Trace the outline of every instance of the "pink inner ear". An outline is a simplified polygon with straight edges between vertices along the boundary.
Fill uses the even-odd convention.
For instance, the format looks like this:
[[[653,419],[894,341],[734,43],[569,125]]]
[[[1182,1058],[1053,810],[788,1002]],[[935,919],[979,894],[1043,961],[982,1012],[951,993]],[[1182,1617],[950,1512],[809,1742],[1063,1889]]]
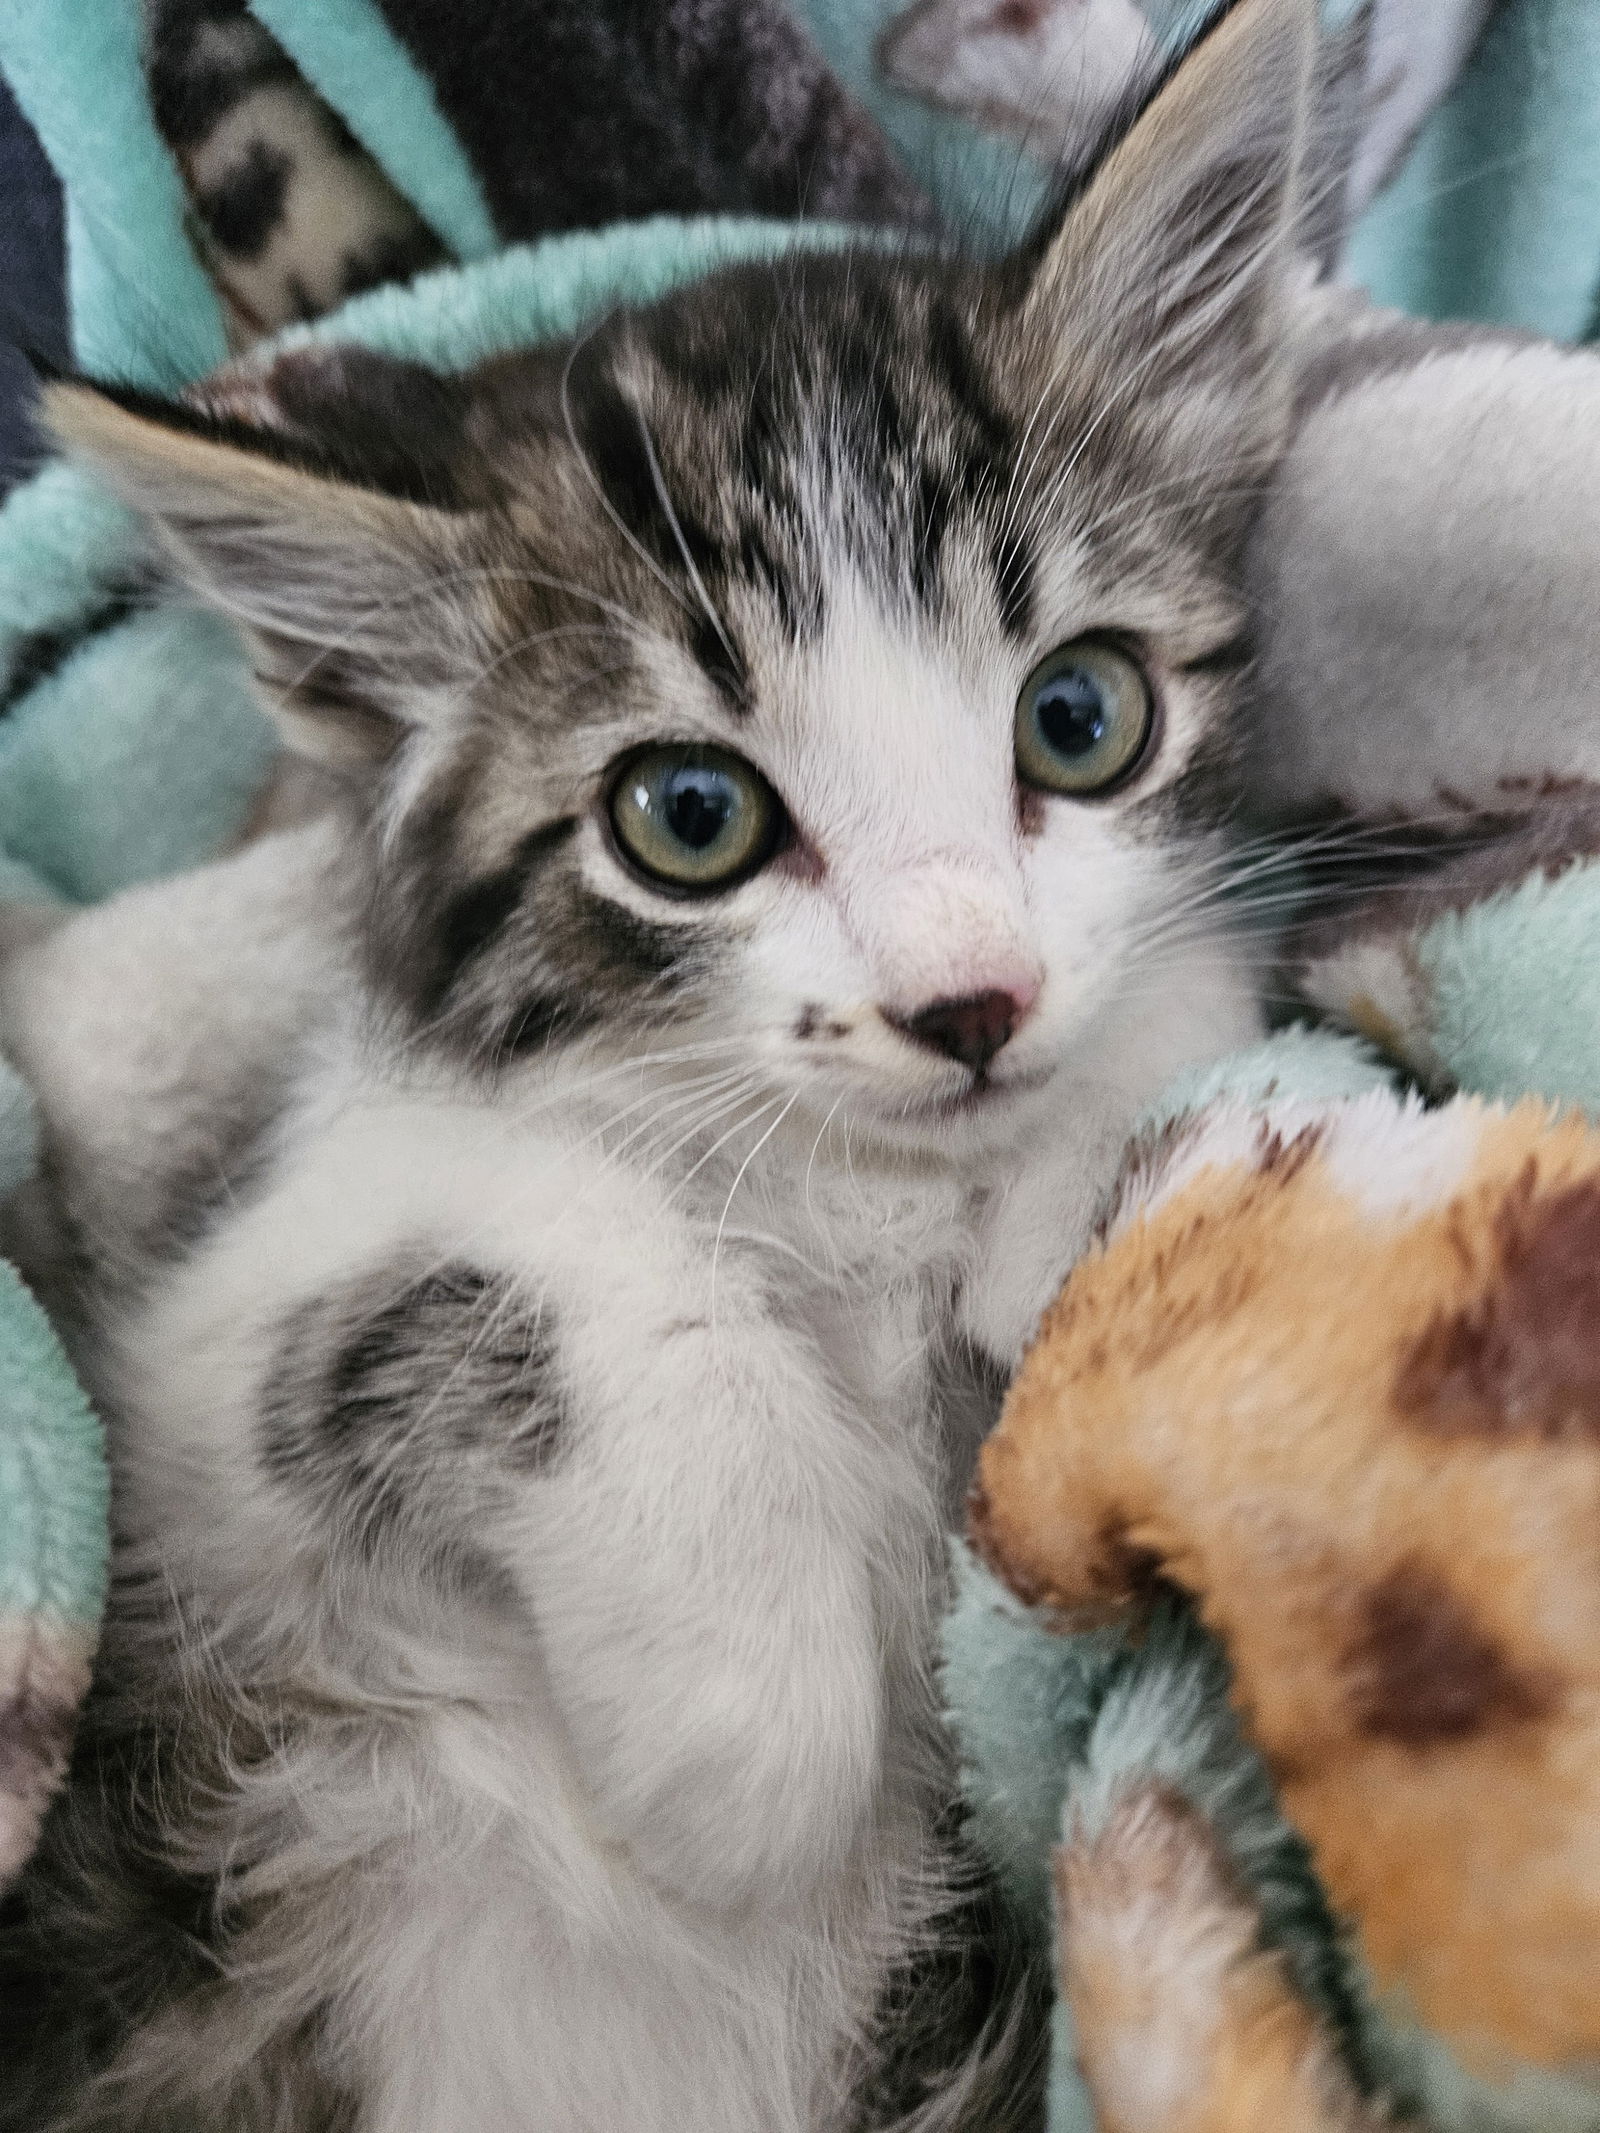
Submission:
[[[1001,0],[989,20],[988,28],[993,32],[1021,37],[1031,36],[1037,32],[1052,4],[1052,0]]]

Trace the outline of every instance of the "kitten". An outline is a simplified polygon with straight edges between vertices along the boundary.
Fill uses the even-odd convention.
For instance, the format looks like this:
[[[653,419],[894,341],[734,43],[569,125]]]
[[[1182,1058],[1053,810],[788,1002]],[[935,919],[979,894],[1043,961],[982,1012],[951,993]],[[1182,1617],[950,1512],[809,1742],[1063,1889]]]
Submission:
[[[1028,254],[995,269],[877,244],[735,269],[557,348],[443,379],[353,352],[303,350],[180,407],[57,387],[52,417],[70,449],[143,510],[189,588],[246,626],[265,690],[297,745],[345,767],[346,809],[71,922],[8,967],[5,1037],[40,1089],[79,1355],[109,1420],[118,1487],[116,1598],[70,1787],[11,1914],[0,1970],[8,2014],[0,2125],[34,2133],[351,2128],[363,2133],[808,2133],[883,2120],[906,1973],[939,1908],[949,1782],[929,1666],[948,1529],[993,1392],[1089,1231],[1133,1117],[1168,1077],[1257,1031],[1247,962],[1211,899],[1246,708],[1242,549],[1287,420],[1286,314],[1313,32],[1309,0],[1243,0],[1181,67]],[[1011,2123],[971,2070],[910,2096],[919,2127]]]

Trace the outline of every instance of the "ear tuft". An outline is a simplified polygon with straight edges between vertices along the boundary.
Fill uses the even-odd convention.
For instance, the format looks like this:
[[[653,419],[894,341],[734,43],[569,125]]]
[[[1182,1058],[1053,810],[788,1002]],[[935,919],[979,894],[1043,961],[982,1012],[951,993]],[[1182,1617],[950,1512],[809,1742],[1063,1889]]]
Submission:
[[[68,457],[88,467],[145,520],[181,583],[241,628],[269,705],[295,747],[323,759],[345,761],[382,755],[470,661],[461,603],[446,600],[440,591],[461,555],[471,522],[467,514],[426,506],[343,477],[292,424],[251,424],[236,411],[248,402],[190,405],[79,384],[57,384],[44,394],[44,419]]]

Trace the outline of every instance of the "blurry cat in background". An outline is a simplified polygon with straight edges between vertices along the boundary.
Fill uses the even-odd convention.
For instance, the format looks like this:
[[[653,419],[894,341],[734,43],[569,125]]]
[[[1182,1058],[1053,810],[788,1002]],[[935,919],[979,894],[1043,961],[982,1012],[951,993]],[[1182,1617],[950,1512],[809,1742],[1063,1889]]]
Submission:
[[[1009,136],[1045,163],[1074,168],[1091,156],[1120,108],[1149,89],[1175,33],[1192,34],[1198,8],[1177,6],[1170,0],[939,0],[918,0],[890,20],[877,44],[878,71],[891,86]],[[1323,123],[1334,116],[1348,136],[1327,158],[1325,167],[1346,173],[1337,220],[1341,234],[1395,174],[1425,122],[1469,58],[1491,11],[1492,0],[1368,0],[1360,9],[1332,9],[1353,79],[1335,95],[1323,95]]]
[[[1249,696],[1244,551],[1291,407],[1289,311],[1315,35],[1310,0],[1239,0],[1024,253],[995,267],[881,242],[732,269],[579,339],[445,377],[351,349],[306,348],[226,374],[177,405],[65,385],[50,400],[58,435],[144,516],[179,583],[240,625],[285,735],[341,781],[337,808],[189,877],[136,890],[23,950],[3,972],[5,1041],[39,1092],[49,1163],[30,1248],[107,1420],[117,1484],[115,1591],[71,1781],[0,1934],[0,2124],[11,2133],[798,2133],[1033,2124],[1037,2092],[1000,2093],[951,2017],[918,2060],[918,1985],[950,1895],[948,1770],[931,1671],[948,1529],[999,1386],[1091,1228],[1134,1118],[1171,1076],[1256,1034],[1253,972],[1220,897]]]
[[[1160,65],[1160,50],[1137,0],[920,0],[890,22],[877,43],[878,64],[886,80],[910,94],[1011,136],[1046,162],[1075,166],[1094,150],[1114,115],[1153,80]]]

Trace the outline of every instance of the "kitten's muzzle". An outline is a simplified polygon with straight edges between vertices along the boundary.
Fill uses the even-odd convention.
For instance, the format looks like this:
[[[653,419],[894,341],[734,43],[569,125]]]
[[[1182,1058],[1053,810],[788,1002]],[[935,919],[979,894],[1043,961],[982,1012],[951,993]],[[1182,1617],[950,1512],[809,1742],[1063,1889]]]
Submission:
[[[1032,1009],[1038,987],[1022,991],[994,988],[959,998],[939,999],[908,1017],[886,1016],[892,1026],[913,1042],[957,1061],[981,1077]]]

